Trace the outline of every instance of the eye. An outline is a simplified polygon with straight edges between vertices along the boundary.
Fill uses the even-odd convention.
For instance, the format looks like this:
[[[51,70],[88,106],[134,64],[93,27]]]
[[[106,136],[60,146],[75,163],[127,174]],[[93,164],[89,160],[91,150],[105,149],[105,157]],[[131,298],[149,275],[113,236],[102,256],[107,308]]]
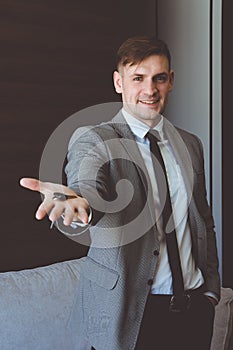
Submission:
[[[155,84],[156,82],[159,83],[163,83],[167,82],[168,78],[168,74],[161,74],[157,75],[154,79]]]
[[[142,81],[142,77],[141,76],[137,76],[133,78],[133,81]]]

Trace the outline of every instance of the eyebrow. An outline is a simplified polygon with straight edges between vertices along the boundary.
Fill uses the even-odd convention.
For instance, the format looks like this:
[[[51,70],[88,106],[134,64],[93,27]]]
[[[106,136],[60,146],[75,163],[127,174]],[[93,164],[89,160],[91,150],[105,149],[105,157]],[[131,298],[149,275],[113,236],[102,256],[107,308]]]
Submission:
[[[142,73],[135,73],[137,72],[133,73],[130,75],[131,77],[136,76],[140,76],[141,77],[147,75]],[[154,77],[156,77],[162,75],[167,75],[168,77],[169,73],[170,72],[159,72],[161,73],[157,73]]]
[[[134,74],[129,75],[133,77],[134,76],[144,76],[146,74],[138,73],[132,73]]]

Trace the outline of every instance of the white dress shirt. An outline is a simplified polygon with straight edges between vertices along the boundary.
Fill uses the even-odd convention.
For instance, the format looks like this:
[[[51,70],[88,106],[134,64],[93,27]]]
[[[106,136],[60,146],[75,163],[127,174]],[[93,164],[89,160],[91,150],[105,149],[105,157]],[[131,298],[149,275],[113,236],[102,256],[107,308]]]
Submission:
[[[165,165],[170,193],[174,219],[181,262],[185,290],[194,289],[200,287],[204,281],[201,271],[196,266],[192,253],[192,247],[191,234],[188,219],[188,208],[187,193],[180,167],[176,160],[175,156],[169,143],[164,137],[163,128],[163,116],[154,129],[159,133],[161,142],[158,142]],[[150,128],[144,123],[133,117],[123,109],[122,111],[125,118],[135,137],[138,146],[145,163],[149,176],[151,182],[155,206],[156,216],[157,218],[160,211],[159,205],[160,205],[157,183],[150,152],[150,144],[149,140],[146,136]],[[173,294],[171,269],[169,265],[165,237],[161,228],[161,220],[157,220],[157,225],[159,233],[160,245],[160,252],[151,290],[151,294]]]

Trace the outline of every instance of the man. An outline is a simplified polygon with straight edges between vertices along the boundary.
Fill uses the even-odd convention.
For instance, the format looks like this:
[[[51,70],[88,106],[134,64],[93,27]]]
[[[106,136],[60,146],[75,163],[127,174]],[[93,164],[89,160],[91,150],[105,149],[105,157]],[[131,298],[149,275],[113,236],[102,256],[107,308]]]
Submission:
[[[190,349],[207,350],[210,346],[214,314],[214,305],[218,303],[220,290],[215,236],[213,221],[206,199],[203,159],[201,143],[196,136],[174,127],[162,116],[169,93],[172,89],[174,79],[169,50],[164,42],[151,37],[135,37],[129,39],[121,45],[117,55],[117,69],[113,76],[116,92],[122,95],[123,108],[110,122],[94,127],[77,129],[70,142],[66,172],[69,187],[48,183],[42,183],[33,179],[21,179],[21,185],[41,192],[46,196],[35,214],[40,220],[48,213],[52,223],[62,216],[64,225],[69,226],[79,220],[86,224],[90,221],[91,246],[83,266],[70,323],[89,343],[96,350],[160,349],[165,350],[173,348],[186,350]]]

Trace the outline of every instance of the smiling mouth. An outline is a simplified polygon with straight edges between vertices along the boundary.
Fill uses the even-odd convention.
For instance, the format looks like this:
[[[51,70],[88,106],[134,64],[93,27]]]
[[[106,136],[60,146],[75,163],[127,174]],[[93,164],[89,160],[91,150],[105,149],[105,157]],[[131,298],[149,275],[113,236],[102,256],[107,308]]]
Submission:
[[[160,100],[159,96],[157,99],[149,100],[140,100],[138,101],[142,104],[148,105],[152,105],[157,104]]]

